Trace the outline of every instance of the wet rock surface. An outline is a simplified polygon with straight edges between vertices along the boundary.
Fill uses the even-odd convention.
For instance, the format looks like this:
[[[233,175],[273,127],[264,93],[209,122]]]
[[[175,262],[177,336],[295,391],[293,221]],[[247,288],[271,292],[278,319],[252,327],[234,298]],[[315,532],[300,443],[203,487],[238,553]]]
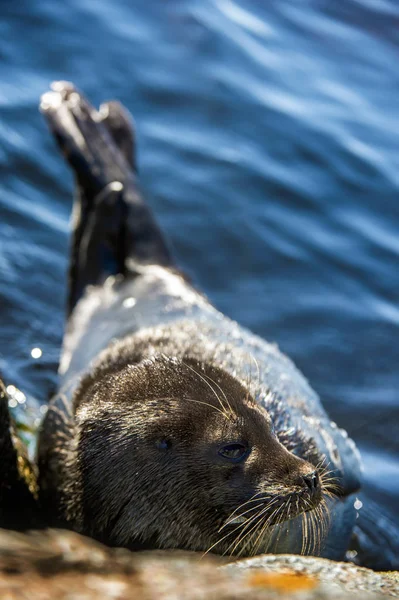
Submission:
[[[269,555],[223,565],[220,559],[211,557],[201,560],[199,555],[177,552],[132,553],[126,550],[109,548],[71,532],[51,530],[24,534],[2,530],[0,534],[0,597],[15,598],[43,599],[47,598],[84,599],[99,598],[161,600],[174,598],[189,599],[233,599],[249,598],[254,600],[272,598],[290,599],[294,598],[327,600],[331,598],[381,598],[399,595],[399,586],[389,574],[379,574],[350,564],[338,563],[312,557],[280,556]]]

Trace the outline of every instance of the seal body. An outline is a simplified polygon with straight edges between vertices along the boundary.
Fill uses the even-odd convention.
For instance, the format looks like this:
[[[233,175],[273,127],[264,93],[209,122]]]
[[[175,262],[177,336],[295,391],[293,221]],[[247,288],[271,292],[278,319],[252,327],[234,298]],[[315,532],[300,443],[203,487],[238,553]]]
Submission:
[[[137,548],[174,547],[228,553],[265,551],[320,554],[329,558],[342,559],[349,545],[355,519],[354,494],[359,487],[359,459],[354,443],[328,418],[315,392],[289,359],[270,344],[223,315],[177,271],[161,235],[138,195],[129,201],[134,152],[124,153],[120,142],[122,126],[115,127],[115,115],[101,130],[100,119],[70,84],[57,84],[51,97],[46,97],[41,105],[62,148],[78,177],[78,218],[75,222],[70,287],[69,315],[60,366],[60,391],[51,403],[41,429],[39,447],[41,501],[52,524],[70,527],[112,544]],[[204,454],[223,429],[225,437],[239,435],[228,425],[213,426],[228,406],[241,440],[231,439],[227,451],[231,455],[241,452],[242,440],[251,438],[252,432],[244,432],[247,402],[255,412],[247,418],[259,432],[251,455],[223,477],[214,455],[207,468]],[[186,413],[178,425],[182,454],[196,451],[186,466],[171,468],[174,459],[166,460],[169,440],[156,433],[151,447],[165,453],[162,458],[150,459],[143,449],[151,432],[150,422],[165,416],[165,428],[170,431],[175,400],[177,412]],[[325,490],[334,482],[325,500],[325,514],[314,513],[308,490],[298,492],[299,480],[308,482],[314,469],[324,472]],[[257,529],[257,541],[246,546],[243,540],[253,537],[251,502],[258,506],[259,489],[266,495],[265,473],[270,470],[269,486],[275,490],[263,529]],[[219,542],[230,525],[242,528],[236,545]],[[208,467],[210,481],[216,481],[208,497],[204,492]],[[163,488],[159,478],[162,474],[177,485]],[[211,526],[219,530],[202,538],[202,532]],[[145,434],[137,434],[140,418],[145,424]],[[240,495],[245,486],[254,487],[248,496]],[[238,505],[247,507],[236,513],[232,493]],[[205,446],[201,438],[202,430],[209,433]],[[135,531],[133,544],[126,531]],[[268,528],[267,545],[261,539]],[[165,405],[155,405],[163,395]],[[231,499],[228,514],[221,516]],[[165,508],[173,503],[176,513]],[[118,493],[123,499],[123,505],[117,502]],[[136,523],[146,521],[141,530]],[[185,515],[180,524],[179,511]],[[90,248],[94,259],[89,263]],[[143,466],[148,458],[147,473]]]

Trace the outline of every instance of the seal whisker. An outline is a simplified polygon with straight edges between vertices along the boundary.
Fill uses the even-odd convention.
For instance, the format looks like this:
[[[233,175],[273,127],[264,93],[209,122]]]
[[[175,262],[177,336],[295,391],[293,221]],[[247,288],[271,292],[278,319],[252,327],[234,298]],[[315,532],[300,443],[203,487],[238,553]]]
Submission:
[[[320,515],[322,515],[323,525],[323,529],[321,533],[322,535],[322,540],[323,542],[330,529],[331,523],[331,514],[328,506],[324,498],[323,498],[319,506]]]
[[[235,533],[241,529],[244,528],[244,530],[257,518],[258,514],[257,512],[256,514],[249,518],[246,522],[242,523],[239,524],[235,529],[230,532],[229,532],[215,543],[205,554],[211,550],[214,547],[219,544],[228,537],[234,533]],[[230,545],[224,553],[223,551],[223,555],[227,553],[234,542],[234,541]],[[238,535],[240,536],[242,532]]]
[[[318,525],[317,521],[315,517],[315,512],[316,511],[313,510],[309,511],[309,518],[311,526],[311,534],[310,538],[312,543],[311,544],[310,552],[313,555],[316,549],[318,542],[317,535],[318,537]]]
[[[323,513],[320,509],[320,507],[316,507],[315,511],[314,516],[316,527],[316,531],[317,535],[315,537],[315,552],[320,553],[322,544],[324,540],[325,529],[325,525]]]
[[[322,524],[322,520],[321,513],[319,507],[320,505],[316,507],[312,507],[309,501],[305,500],[306,507],[309,507],[309,511],[305,512],[304,515],[306,515],[306,520],[308,524],[308,530],[310,535],[308,537],[309,542],[306,548],[306,553],[310,554],[314,552],[320,548],[321,541],[322,535],[324,528]]]
[[[230,532],[229,532],[219,539],[211,546],[205,551],[201,557],[201,559],[205,557],[210,551],[222,542],[228,537],[234,533],[242,527],[245,523],[239,523],[236,528]],[[224,551],[223,555],[226,553]]]
[[[309,555],[311,551],[312,537],[312,529],[310,515],[310,511],[307,511],[304,513],[306,517],[306,538],[305,555]],[[310,504],[309,502],[305,500],[305,505],[310,508]]]
[[[220,409],[209,403],[191,398],[189,397],[185,397],[185,400],[199,404],[201,404],[209,407],[215,410],[227,418],[225,412],[224,412]]]
[[[245,525],[236,537],[231,543],[229,547],[226,549],[226,553],[234,554],[237,548],[244,540],[257,526],[259,522],[259,515],[258,513],[252,517]],[[244,550],[245,546],[244,545],[238,553],[238,556],[240,556]],[[248,527],[249,529],[245,534],[245,532]]]
[[[248,508],[248,509],[232,518],[228,518],[230,519],[224,523],[222,527],[218,530],[218,534],[219,533],[228,526],[234,524],[236,524],[236,521],[240,520],[242,518],[247,514],[255,510],[257,506],[255,506]],[[245,519],[245,521],[241,520],[240,524],[245,524],[247,520],[248,521],[249,517]],[[258,499],[259,502],[262,499]]]
[[[204,373],[204,377],[205,377],[211,382],[219,389],[223,396],[226,402],[227,406],[230,411],[231,415],[234,416],[234,412],[231,406],[225,393],[219,384],[212,378],[208,375]]]
[[[257,385],[259,388],[260,384],[260,370],[259,365],[256,359],[253,355],[252,352],[248,352],[248,355],[251,361],[254,362],[257,372]],[[248,388],[249,394],[251,394],[250,390],[250,386],[252,379],[252,369],[250,366],[250,371],[248,384]]]
[[[242,523],[239,523],[237,527],[233,530],[225,535],[214,543],[210,548],[208,548],[201,558],[202,558],[214,548],[231,535],[245,526],[249,525],[257,515],[257,513],[251,517],[246,521]],[[245,505],[254,500],[253,498],[239,506],[234,512],[236,512]],[[252,510],[257,507],[253,507],[248,510]],[[258,498],[257,501],[261,501],[263,500]],[[223,529],[221,528],[218,532],[219,532]],[[223,553],[224,555],[228,550]],[[257,494],[262,493],[258,492]]]
[[[270,534],[265,548],[262,552],[267,552],[273,539],[273,533],[278,527],[280,521],[280,517],[278,517],[279,512],[283,510],[283,504],[280,504],[273,512],[270,516],[265,519],[262,530],[263,535],[268,528],[270,529]],[[271,525],[271,523],[273,520],[275,524]]]
[[[218,412],[224,416],[225,416],[225,414],[222,410],[210,403],[192,398],[187,396],[184,396],[184,400],[197,403],[202,404],[209,407]],[[160,396],[162,397],[157,397],[156,400],[177,400],[177,398],[173,396]]]
[[[311,542],[312,540],[311,553],[313,554],[317,551],[320,546],[321,540],[321,529],[322,527],[320,518],[320,514],[317,506],[316,508],[312,508],[309,512],[310,521],[312,525],[312,529]]]
[[[220,528],[218,532],[220,532],[223,528],[229,524],[230,520],[234,518],[237,512],[243,508],[245,506],[251,503],[259,501],[263,501],[265,498],[263,497],[259,498],[260,493],[261,494],[265,492],[256,492],[250,499],[240,505],[232,512],[228,518],[228,521]]]
[[[253,555],[257,554],[260,544],[262,541],[271,521],[274,519],[279,509],[279,507],[277,507],[268,518],[265,519],[263,523],[261,521],[260,526],[260,532],[257,538],[253,547],[252,554]],[[270,544],[270,538],[269,540],[268,544],[269,542]],[[255,533],[258,531],[257,529]]]
[[[305,554],[308,555],[310,554],[311,544],[311,529],[309,512],[306,512],[306,541]]]
[[[249,526],[250,527],[255,521],[255,525],[256,524],[259,514],[260,513],[256,513],[256,514],[249,518],[246,522],[241,525],[241,530],[231,543],[227,548],[223,554],[234,554],[234,552],[236,548],[239,544],[242,539],[243,539],[242,536]],[[230,551],[231,547],[233,549]],[[236,529],[234,532],[237,531]]]
[[[245,538],[253,531],[254,527],[256,528],[263,514],[265,514],[272,507],[274,502],[278,502],[279,498],[273,498],[270,502],[259,511],[252,519],[247,522],[238,536],[235,541],[235,544],[231,552],[233,555],[239,543],[242,543]],[[242,536],[248,527],[251,527],[243,537]],[[228,551],[234,543],[234,540],[230,546],[229,545]]]
[[[336,491],[339,495],[339,493],[342,489],[336,477],[327,478],[321,477],[321,482],[326,492],[330,492],[334,494]]]
[[[251,391],[250,386],[251,388],[252,374],[252,366],[250,362],[249,364],[249,371],[246,377],[242,380],[244,381],[247,392],[246,402],[247,401],[248,401],[251,396]],[[246,353],[250,360],[250,357],[251,359],[250,353]]]
[[[327,458],[324,454],[322,458],[316,466],[316,469],[319,471],[320,475],[327,476],[331,475],[332,472],[333,474],[333,470],[328,468],[329,467],[329,463]]]
[[[279,515],[278,520],[277,527],[278,525],[278,531],[276,540],[274,542],[274,548],[277,549],[279,541],[281,536],[282,530],[281,525],[282,523],[286,518],[285,510],[288,505],[291,499],[287,499],[287,500],[282,506],[281,514]]]
[[[320,554],[325,535],[326,530],[326,526],[324,518],[323,509],[321,504],[316,507],[314,511],[315,530],[314,549],[314,553]]]
[[[329,461],[326,455],[324,454],[323,454],[316,468],[317,468],[322,471],[325,472],[328,470],[329,465]]]
[[[229,419],[229,415],[223,403],[213,387],[198,371],[189,365],[187,363],[183,362],[184,366],[190,370],[200,378],[211,390],[222,407],[223,413],[227,419]]]
[[[332,475],[333,471],[332,470],[326,471],[320,470],[319,475],[322,488],[325,493],[335,495],[335,494],[339,495],[342,489],[336,476]]]
[[[306,539],[307,541],[306,545],[305,554],[308,555],[311,553],[311,549],[312,541],[311,535],[312,531],[309,512],[306,512],[307,535]]]
[[[300,554],[303,555],[305,554],[305,549],[306,529],[306,513],[302,513],[301,517],[301,521],[302,541]]]

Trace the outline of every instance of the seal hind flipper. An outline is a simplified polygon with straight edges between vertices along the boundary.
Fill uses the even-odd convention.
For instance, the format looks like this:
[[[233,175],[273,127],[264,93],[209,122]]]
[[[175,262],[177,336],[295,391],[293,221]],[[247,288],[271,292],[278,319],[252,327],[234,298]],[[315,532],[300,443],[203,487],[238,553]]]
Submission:
[[[137,163],[136,138],[134,122],[130,114],[119,101],[110,101],[100,105],[99,113],[102,119],[102,123],[106,126],[116,144],[135,174],[138,172]]]
[[[134,273],[134,264],[144,264],[173,265],[169,250],[150,210],[144,201],[138,187],[134,170],[135,164],[134,134],[127,112],[117,103],[108,103],[102,114],[92,107],[80,92],[69,82],[57,82],[52,85],[52,90],[42,96],[41,109],[60,148],[75,174],[77,189],[75,200],[69,290],[68,310],[70,314],[87,285],[102,284],[109,275],[128,275]]]

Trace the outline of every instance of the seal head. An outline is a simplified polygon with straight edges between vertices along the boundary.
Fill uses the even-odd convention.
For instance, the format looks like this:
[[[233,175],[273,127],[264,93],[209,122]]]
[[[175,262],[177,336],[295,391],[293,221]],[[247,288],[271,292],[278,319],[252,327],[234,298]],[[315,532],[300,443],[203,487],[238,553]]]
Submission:
[[[252,554],[266,548],[272,526],[319,506],[322,499],[322,482],[315,466],[289,452],[278,440],[267,412],[256,403],[242,384],[219,368],[188,358],[182,360],[159,355],[136,364],[114,365],[102,361],[100,367],[83,380],[75,396],[73,427],[69,428],[70,440],[66,445],[69,483],[64,486],[65,515],[70,526],[109,544],[133,548],[176,548],[234,554]]]

